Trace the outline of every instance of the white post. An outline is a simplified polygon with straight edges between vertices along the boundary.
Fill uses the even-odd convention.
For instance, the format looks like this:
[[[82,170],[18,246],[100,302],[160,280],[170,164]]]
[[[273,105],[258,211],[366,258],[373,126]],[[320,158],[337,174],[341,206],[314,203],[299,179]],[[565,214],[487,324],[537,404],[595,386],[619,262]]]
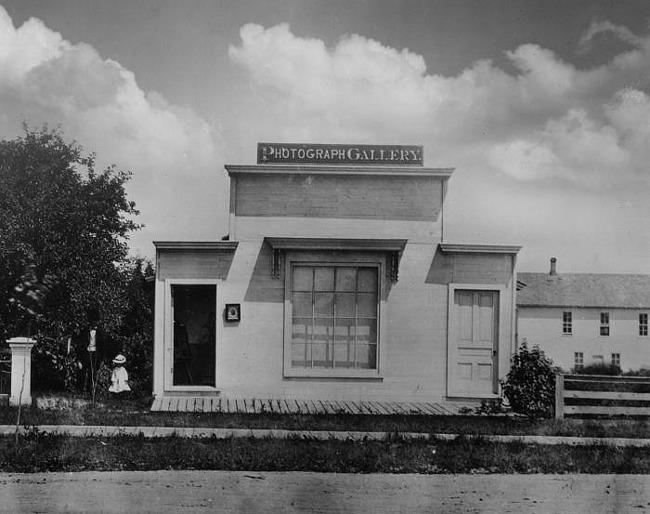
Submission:
[[[555,419],[560,420],[564,419],[564,375],[560,372],[556,372],[555,401]]]
[[[10,405],[14,406],[21,405],[31,405],[32,401],[31,392],[31,351],[36,342],[35,340],[27,337],[15,337],[7,341],[11,350],[12,361],[11,368],[11,393],[9,401]]]

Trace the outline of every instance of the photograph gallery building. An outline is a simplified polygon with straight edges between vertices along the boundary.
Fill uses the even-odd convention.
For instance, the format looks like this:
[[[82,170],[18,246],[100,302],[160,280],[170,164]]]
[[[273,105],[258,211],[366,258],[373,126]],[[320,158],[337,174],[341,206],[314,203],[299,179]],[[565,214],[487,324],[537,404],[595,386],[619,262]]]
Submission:
[[[422,146],[318,145],[259,143],[256,165],[225,165],[230,181],[229,235],[216,241],[157,241],[156,245],[156,287],[154,389],[155,398],[192,397],[418,402],[438,402],[492,398],[498,394],[499,379],[506,376],[514,346],[516,266],[517,246],[458,244],[443,242],[444,200],[453,169],[424,167]]]

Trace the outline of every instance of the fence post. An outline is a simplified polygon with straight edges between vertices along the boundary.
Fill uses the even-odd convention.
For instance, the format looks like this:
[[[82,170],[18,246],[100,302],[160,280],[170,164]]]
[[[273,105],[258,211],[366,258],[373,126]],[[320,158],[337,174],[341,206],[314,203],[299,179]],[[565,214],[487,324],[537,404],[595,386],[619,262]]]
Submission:
[[[32,401],[31,392],[31,351],[36,342],[35,340],[27,337],[15,337],[7,341],[11,350],[11,394],[9,400],[10,405],[15,406],[20,405],[31,405]]]
[[[564,376],[561,372],[557,372],[555,379],[555,420],[562,420],[564,416]]]

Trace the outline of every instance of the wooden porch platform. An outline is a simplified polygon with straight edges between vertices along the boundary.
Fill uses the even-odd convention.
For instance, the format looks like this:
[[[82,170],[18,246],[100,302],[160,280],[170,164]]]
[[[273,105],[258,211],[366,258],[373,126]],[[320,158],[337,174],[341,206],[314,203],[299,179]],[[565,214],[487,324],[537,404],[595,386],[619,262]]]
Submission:
[[[210,412],[252,414],[342,414],[385,415],[457,415],[463,407],[476,407],[478,403],[445,402],[441,403],[427,402],[350,401],[283,399],[237,399],[218,397],[202,397],[181,396],[171,397],[155,398],[150,411],[181,412]]]

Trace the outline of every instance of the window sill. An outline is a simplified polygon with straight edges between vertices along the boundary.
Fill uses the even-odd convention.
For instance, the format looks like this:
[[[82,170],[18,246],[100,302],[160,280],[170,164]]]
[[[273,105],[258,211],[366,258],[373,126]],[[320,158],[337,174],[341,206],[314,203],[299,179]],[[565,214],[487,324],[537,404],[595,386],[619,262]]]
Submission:
[[[378,370],[359,370],[353,371],[341,369],[342,370],[312,370],[290,369],[284,371],[284,378],[311,378],[320,379],[324,378],[329,379],[350,379],[354,380],[359,379],[366,379],[383,380],[383,377],[379,375]]]

